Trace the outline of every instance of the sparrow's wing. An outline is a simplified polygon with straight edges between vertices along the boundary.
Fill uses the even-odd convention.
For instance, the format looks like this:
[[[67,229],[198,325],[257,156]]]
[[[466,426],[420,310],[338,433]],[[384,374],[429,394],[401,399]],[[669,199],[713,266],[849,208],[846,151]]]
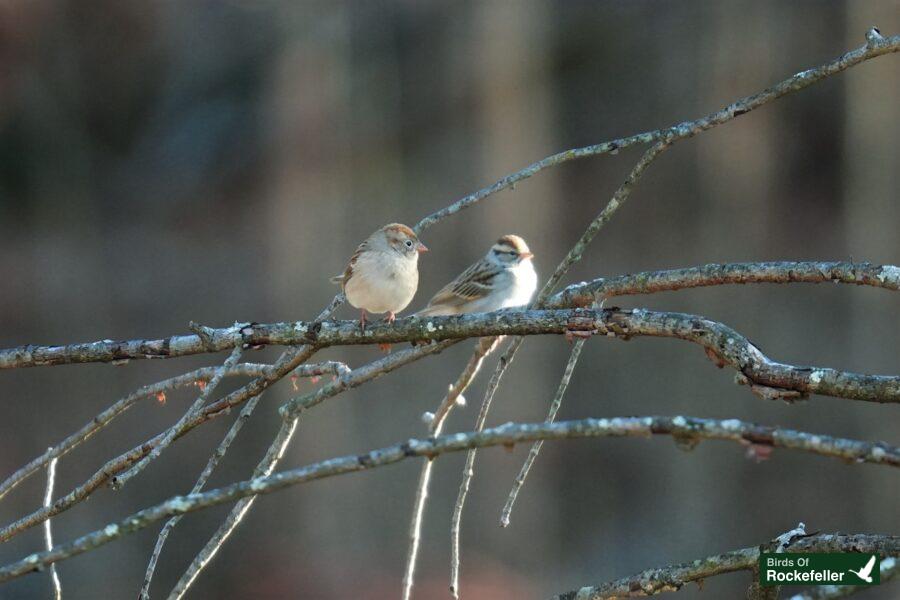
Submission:
[[[442,306],[457,307],[489,295],[493,290],[493,283],[498,271],[485,261],[481,260],[470,266],[453,281],[437,292],[431,300],[425,310],[438,305]]]
[[[334,284],[339,284],[343,287],[353,274],[353,269],[361,253],[367,249],[368,245],[368,240],[364,240],[358,247],[352,256],[343,274],[335,276],[330,279],[330,282]]]
[[[863,569],[859,573],[860,577],[865,579],[870,575],[875,563],[876,557],[874,553]]]

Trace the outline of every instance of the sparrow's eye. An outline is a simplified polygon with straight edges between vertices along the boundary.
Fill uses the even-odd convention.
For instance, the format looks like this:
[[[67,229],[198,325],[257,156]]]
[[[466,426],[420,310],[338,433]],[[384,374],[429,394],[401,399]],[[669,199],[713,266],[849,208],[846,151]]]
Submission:
[[[409,248],[411,248],[413,246],[413,242],[410,240],[406,240],[405,245]]]

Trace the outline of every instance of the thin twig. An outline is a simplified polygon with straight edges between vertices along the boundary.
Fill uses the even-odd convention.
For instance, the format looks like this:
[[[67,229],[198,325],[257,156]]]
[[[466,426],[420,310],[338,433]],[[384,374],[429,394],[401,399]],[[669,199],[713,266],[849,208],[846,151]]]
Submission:
[[[744,445],[748,443],[797,450],[853,462],[900,466],[900,448],[883,443],[859,441],[753,424],[736,420],[701,419],[683,416],[669,417],[656,416],[566,421],[552,423],[510,424],[477,432],[459,433],[425,439],[408,441],[365,453],[334,458],[307,466],[232,484],[202,493],[174,497],[51,550],[34,554],[0,569],[0,583],[96,548],[169,517],[196,511],[260,494],[271,493],[306,482],[385,466],[416,457],[432,457],[446,453],[491,446],[506,446],[546,439],[556,440],[595,437],[632,437],[645,438],[651,435],[670,435],[678,441],[691,438],[726,440]],[[878,536],[887,555],[900,554],[900,537]],[[293,420],[285,420],[279,434],[280,439],[289,439]]]
[[[44,506],[48,506],[52,500],[53,489],[55,481],[56,467],[58,459],[54,457],[49,463],[47,469],[47,478],[46,489],[44,499]],[[61,584],[55,564],[50,564],[50,572],[53,589],[53,597],[57,600],[62,600],[62,593]],[[54,548],[51,525],[51,521],[49,519],[44,523],[45,545],[47,551],[51,551]]]
[[[262,395],[258,395],[248,400],[229,430],[212,455],[191,490],[192,494],[200,492],[208,481],[212,473],[226,453],[231,444],[238,434],[240,430],[252,414]],[[147,567],[143,584],[140,595],[140,600],[149,600],[149,592],[152,579],[158,560],[168,536],[183,516],[178,514],[166,522],[159,535]]]
[[[531,447],[528,455],[520,471],[513,484],[502,512],[500,522],[502,528],[509,525],[511,512],[519,492],[525,481],[533,464],[542,448],[543,442],[538,440]],[[545,422],[554,422],[564,396],[567,390],[573,372],[581,353],[585,339],[576,340],[558,387],[550,406],[547,417]]]
[[[120,488],[143,470],[149,463],[158,458],[161,454],[174,440],[181,427],[190,420],[196,417],[223,378],[225,372],[236,364],[242,353],[242,347],[236,347],[206,386],[202,390],[200,395],[173,427],[169,429],[162,439],[150,452],[127,471],[116,477],[116,487]]]
[[[140,400],[150,397],[156,397],[181,387],[195,384],[201,381],[209,381],[221,367],[200,368],[182,375],[144,386],[113,404],[93,418],[80,429],[22,467],[0,484],[0,499],[25,479],[45,466],[54,458],[61,457],[82,443]],[[224,375],[228,376],[260,376],[270,366],[260,364],[244,363],[236,365]]]
[[[168,597],[171,600],[181,599],[203,569],[213,558],[237,527],[252,506],[257,496],[251,495],[240,498],[224,521],[203,548],[196,556],[173,588]],[[295,431],[298,418],[282,421],[279,430],[263,458],[252,473],[253,480],[269,476],[283,455]]]
[[[193,560],[171,591],[169,598],[178,598],[183,596],[202,570],[212,559],[251,508],[256,496],[242,498],[229,513],[229,514],[201,551]],[[297,418],[283,420],[276,435],[263,458],[258,464],[253,473],[253,477],[268,476],[272,472],[284,454],[296,428]],[[315,348],[310,345],[286,351],[279,360],[304,361],[315,352]],[[344,300],[344,293],[338,293],[327,307],[320,312],[313,324],[317,328]],[[342,380],[349,379],[353,374],[349,369],[345,369],[337,376]]]
[[[452,596],[458,599],[459,589],[458,581],[460,558],[460,527],[462,511],[474,471],[475,448],[467,452],[459,490],[451,518],[451,567],[450,590]],[[487,415],[493,398],[503,375],[515,357],[517,350],[525,339],[522,337],[516,337],[501,357],[488,385],[479,413],[476,420],[475,431],[479,432],[483,430]]]
[[[501,341],[502,337],[480,338],[471,357],[455,382],[449,386],[448,392],[434,413],[430,416],[428,425],[430,435],[435,436],[440,435],[449,413],[456,405],[478,373],[485,359]],[[410,600],[413,587],[422,527],[433,465],[433,460],[427,459],[423,461],[417,483],[411,520],[409,528],[409,542],[403,580],[402,600]]]
[[[0,541],[5,541],[53,516],[65,511],[89,497],[96,489],[108,483],[115,484],[116,476],[145,456],[169,433],[168,429],[126,452],[108,461],[89,478],[48,507],[44,507],[0,529]],[[189,431],[210,420],[226,414],[233,408],[260,394],[273,384],[291,372],[313,355],[316,349],[308,345],[291,349],[283,354],[262,377],[253,380],[237,390],[203,408],[201,412],[182,426],[173,426],[177,430],[176,439]]]
[[[742,98],[715,112],[695,120],[676,124],[671,126],[589,146],[564,151],[545,158],[502,178],[491,185],[469,195],[421,220],[414,228],[418,234],[440,221],[473,205],[491,195],[511,187],[543,170],[572,160],[610,153],[635,145],[689,137],[738,117],[767,103],[802,89],[827,77],[841,72],[866,60],[886,54],[900,51],[900,36],[884,37],[867,36],[867,44],[849,52],[834,60],[821,66],[802,71],[773,86],[753,95]]]
[[[532,305],[534,307],[541,307],[574,263],[580,260],[585,250],[599,231],[628,199],[634,185],[653,161],[670,146],[671,141],[665,140],[656,143],[644,153],[604,208],[588,227],[545,283]],[[451,574],[450,589],[453,596],[458,598],[459,556],[459,540],[462,511],[471,481],[474,475],[474,463],[476,451],[474,448],[467,453],[460,486],[451,521]],[[512,362],[524,339],[522,336],[516,338],[501,358],[485,394],[475,430],[483,428],[490,405],[503,374]]]

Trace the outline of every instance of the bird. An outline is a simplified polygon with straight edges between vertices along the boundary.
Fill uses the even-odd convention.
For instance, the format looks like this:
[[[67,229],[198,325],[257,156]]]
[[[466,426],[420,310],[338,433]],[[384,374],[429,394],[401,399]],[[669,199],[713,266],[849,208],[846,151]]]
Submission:
[[[529,303],[537,287],[537,276],[532,261],[533,255],[524,239],[517,235],[508,234],[499,238],[484,257],[464,270],[459,276],[436,293],[425,308],[414,314],[418,317],[454,315],[467,313],[490,312],[504,308],[525,306]]]
[[[873,579],[871,575],[876,559],[876,555],[874,553],[865,566],[861,569],[857,571],[849,568],[849,572],[851,572],[858,576],[862,580],[868,583],[872,583]]]
[[[397,223],[390,223],[376,231],[358,246],[343,274],[331,278],[331,283],[340,284],[349,303],[361,311],[360,326],[364,332],[368,313],[387,313],[386,321],[392,323],[398,313],[408,306],[415,294],[418,286],[418,259],[420,254],[429,251],[410,227]]]

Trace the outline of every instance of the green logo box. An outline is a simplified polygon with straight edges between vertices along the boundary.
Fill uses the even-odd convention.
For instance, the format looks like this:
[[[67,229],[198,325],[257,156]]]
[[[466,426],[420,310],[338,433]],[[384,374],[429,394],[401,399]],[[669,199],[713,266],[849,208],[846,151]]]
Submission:
[[[817,585],[878,585],[880,581],[880,558],[876,554],[853,553],[784,553],[762,552],[759,558],[759,566],[760,586]]]

